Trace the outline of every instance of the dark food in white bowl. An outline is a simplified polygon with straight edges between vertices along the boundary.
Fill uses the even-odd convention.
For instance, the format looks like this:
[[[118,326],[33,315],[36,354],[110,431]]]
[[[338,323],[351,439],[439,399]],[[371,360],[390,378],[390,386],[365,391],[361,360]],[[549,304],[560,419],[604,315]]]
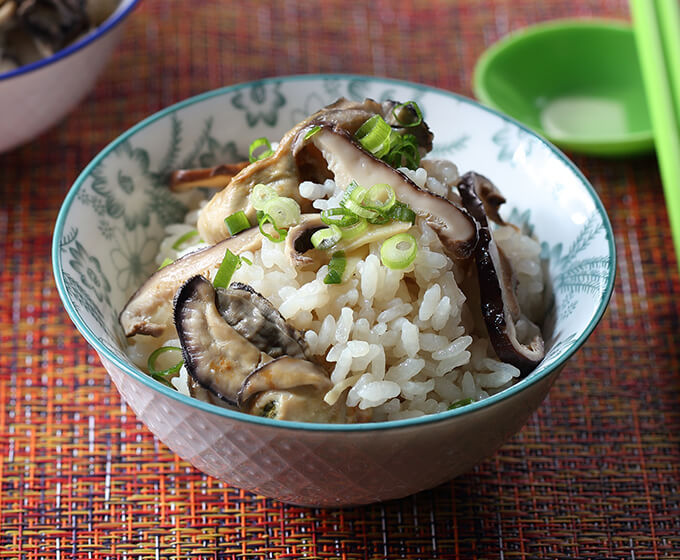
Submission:
[[[94,29],[108,18],[117,7],[119,0],[0,0],[0,74],[51,56]]]

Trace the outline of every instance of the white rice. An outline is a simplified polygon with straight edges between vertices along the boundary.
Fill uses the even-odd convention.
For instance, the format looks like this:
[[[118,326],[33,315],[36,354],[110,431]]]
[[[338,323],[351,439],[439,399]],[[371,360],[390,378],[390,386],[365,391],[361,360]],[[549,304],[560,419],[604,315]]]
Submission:
[[[241,265],[231,280],[248,284],[272,303],[289,323],[303,332],[312,357],[327,365],[334,386],[324,399],[331,404],[343,398],[349,406],[372,410],[372,420],[394,420],[442,411],[462,399],[480,400],[511,385],[519,375],[519,369],[498,360],[462,289],[465,270],[446,256],[435,232],[421,219],[409,231],[418,241],[418,256],[406,270],[393,271],[381,264],[379,243],[370,244],[367,256],[357,262],[351,278],[339,285],[323,284],[328,266],[322,266],[317,272],[297,271],[283,252],[284,246],[263,238],[261,251],[243,254],[253,265]],[[540,322],[543,312],[543,276],[538,242],[511,226],[496,228],[495,238],[517,272],[519,301],[530,319]],[[449,161],[423,160],[422,167],[414,171],[401,169],[419,185],[454,199],[458,196],[453,187],[458,177],[456,166]],[[173,245],[180,236],[196,227],[198,211],[188,213],[185,223],[169,226],[158,256],[159,265],[167,258],[174,259],[201,246],[194,243],[173,250]],[[336,191],[333,181],[327,180],[324,184],[302,183],[299,190],[318,209],[337,207],[341,193]],[[148,346],[131,346],[131,357],[141,366],[145,365]],[[185,369],[172,382],[178,390],[188,394]],[[179,344],[175,341],[160,340],[155,345]]]

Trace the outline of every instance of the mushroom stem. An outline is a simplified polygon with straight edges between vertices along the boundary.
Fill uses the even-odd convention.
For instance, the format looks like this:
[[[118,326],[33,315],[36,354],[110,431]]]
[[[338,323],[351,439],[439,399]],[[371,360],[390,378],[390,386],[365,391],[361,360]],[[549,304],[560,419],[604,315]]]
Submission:
[[[174,192],[182,192],[199,187],[209,187],[214,188],[225,187],[237,173],[249,165],[249,162],[240,162],[233,164],[223,164],[211,168],[179,169],[172,172],[170,176],[169,185],[170,190]]]

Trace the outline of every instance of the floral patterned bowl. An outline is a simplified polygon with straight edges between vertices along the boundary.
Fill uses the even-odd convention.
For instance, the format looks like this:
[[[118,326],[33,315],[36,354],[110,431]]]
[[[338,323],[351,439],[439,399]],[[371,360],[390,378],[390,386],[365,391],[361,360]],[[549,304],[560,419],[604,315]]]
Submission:
[[[464,472],[496,450],[506,439],[519,430],[544,398],[562,368],[595,328],[609,302],[615,275],[614,240],[609,220],[592,186],[560,151],[511,119],[455,94],[411,83],[357,76],[309,75],[264,80],[209,92],[161,111],[126,132],[98,154],[77,179],[64,202],[56,224],[53,246],[53,265],[58,290],[72,321],[97,353],[127,403],[157,437],[200,470],[236,486],[287,502],[318,506],[352,505],[396,498],[438,485]],[[164,178],[171,168],[213,165],[242,157],[254,137],[276,138],[305,116],[340,97],[417,100],[435,135],[435,155],[454,160],[462,172],[473,169],[491,178],[506,195],[515,217],[530,224],[541,241],[552,279],[554,301],[546,325],[547,356],[536,370],[517,384],[482,401],[459,409],[407,420],[357,425],[303,424],[250,416],[185,397],[145,375],[126,358],[124,338],[116,317],[129,296],[154,268],[154,259],[165,225],[182,219],[186,207],[166,189]]]

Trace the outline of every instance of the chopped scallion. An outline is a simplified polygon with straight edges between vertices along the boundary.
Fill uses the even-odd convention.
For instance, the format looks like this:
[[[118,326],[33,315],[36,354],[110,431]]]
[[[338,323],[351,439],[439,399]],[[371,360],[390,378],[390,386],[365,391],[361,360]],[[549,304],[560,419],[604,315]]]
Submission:
[[[388,213],[389,218],[393,220],[414,223],[416,218],[416,213],[407,205],[399,201],[398,200]]]
[[[270,216],[273,221],[272,223],[276,223],[279,228],[287,228],[300,222],[301,214],[300,206],[293,198],[277,196],[266,201],[262,210],[265,214]]]
[[[270,156],[274,153],[270,142],[266,137],[262,137],[255,140],[250,144],[249,151],[249,161],[252,163]]]
[[[170,264],[172,264],[173,260],[169,258],[165,258],[161,264],[158,269],[159,270],[169,265]]]
[[[252,207],[256,210],[263,210],[266,203],[270,199],[278,197],[277,191],[271,186],[260,183],[254,186],[251,191],[249,197],[249,201]]]
[[[344,240],[349,240],[354,239],[364,233],[368,227],[368,221],[363,219],[358,218],[356,223],[345,227],[341,227],[342,236],[340,237]]]
[[[262,235],[272,242],[277,243],[284,241],[287,235],[287,231],[282,228],[278,228],[274,219],[268,214],[262,211],[257,211],[258,226]],[[265,231],[264,226],[268,223],[270,223],[277,235],[277,237]]]
[[[322,211],[320,216],[323,223],[330,225],[334,224],[340,227],[348,227],[353,225],[360,221],[360,217],[345,208],[331,208]]]
[[[172,249],[178,251],[181,247],[181,246],[194,237],[198,235],[198,230],[192,230],[185,233],[178,238],[172,246]]]
[[[415,101],[409,101],[404,103],[400,104],[393,108],[392,114],[401,127],[405,128],[419,126],[423,121],[423,115],[421,109]],[[403,109],[409,113],[414,112],[416,117],[415,120],[405,121],[400,115],[404,113]]]
[[[304,139],[305,141],[312,137],[313,136],[321,130],[321,127],[317,125],[313,127],[305,134]]]
[[[368,189],[362,202],[362,206],[369,209],[374,210],[382,214],[390,210],[396,202],[396,195],[394,190],[389,184],[379,183]]]
[[[236,271],[240,263],[240,258],[228,249],[227,248],[223,259],[213,281],[213,286],[216,288],[227,288],[235,271]]]
[[[374,225],[383,225],[388,223],[391,219],[388,215],[384,214],[376,213],[376,215],[372,217],[367,219],[367,222]]]
[[[448,406],[448,410],[452,410],[458,408],[471,404],[474,400],[471,398],[466,398],[457,401]]]
[[[181,358],[178,362],[168,368],[159,370],[156,363],[160,355],[170,351],[181,352],[181,348],[174,346],[163,346],[153,351],[149,356],[147,362],[147,367],[150,375],[155,379],[172,387],[168,380],[168,376],[176,374],[181,368],[184,362]]]
[[[383,242],[380,251],[381,259],[384,265],[391,269],[400,270],[409,266],[415,260],[417,253],[417,243],[415,239],[412,235],[406,233],[402,233],[393,236]]]
[[[347,260],[344,251],[336,251],[332,256],[328,266],[328,272],[324,280],[324,284],[339,284],[342,282],[342,278],[346,265]]]
[[[227,227],[229,234],[233,236],[234,235],[251,227],[248,219],[244,211],[241,210],[225,218],[225,223]]]
[[[361,204],[351,199],[351,197],[347,200],[343,201],[342,200],[340,204],[345,208],[358,216],[362,217],[367,219],[376,217],[379,213],[374,210],[363,207]]]
[[[313,233],[310,239],[312,244],[315,248],[323,250],[331,248],[334,245],[342,238],[342,230],[337,225],[333,224],[326,228],[320,229]]]
[[[420,154],[418,150],[416,138],[410,134],[405,134],[401,135],[396,135],[399,137],[392,144],[391,151],[382,159],[389,165],[396,168],[404,166],[413,170],[417,169],[420,163]]]
[[[381,116],[376,114],[371,117],[360,126],[355,135],[364,149],[370,152],[376,157],[381,158],[388,153],[390,146],[391,127]]]

